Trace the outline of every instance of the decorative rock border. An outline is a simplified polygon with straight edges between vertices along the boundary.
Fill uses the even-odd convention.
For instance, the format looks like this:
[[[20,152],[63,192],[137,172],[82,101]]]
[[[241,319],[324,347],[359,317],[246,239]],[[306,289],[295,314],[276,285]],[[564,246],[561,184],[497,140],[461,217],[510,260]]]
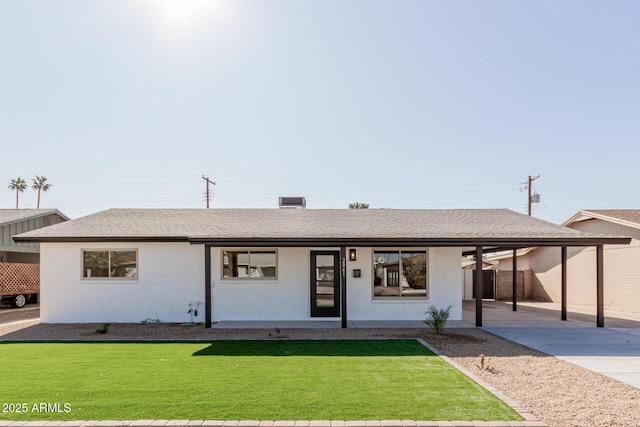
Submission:
[[[498,421],[485,422],[489,424],[478,424],[478,421],[474,421],[469,424],[453,424],[453,427],[461,427],[465,426],[474,427],[480,426],[501,427],[519,426],[528,427],[548,427],[548,425],[540,420],[528,411],[526,407],[503,393],[496,388],[475,375],[468,370],[454,362],[452,359],[444,355],[421,338],[416,340],[433,352],[446,362],[456,369],[463,373],[488,391],[516,411],[519,415],[523,417],[525,421],[515,422],[496,422]],[[438,427],[448,424],[437,424]],[[451,423],[458,423],[457,420]],[[420,427],[427,427],[425,426],[417,426]]]

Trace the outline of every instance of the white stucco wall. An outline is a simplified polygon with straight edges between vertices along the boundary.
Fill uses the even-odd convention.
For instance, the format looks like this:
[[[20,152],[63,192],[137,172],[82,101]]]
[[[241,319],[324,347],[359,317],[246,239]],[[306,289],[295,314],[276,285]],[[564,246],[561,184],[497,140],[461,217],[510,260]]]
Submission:
[[[277,280],[260,280],[222,279],[222,250],[218,248],[211,248],[212,276],[212,317],[214,321],[229,320],[305,320],[309,319],[310,304],[310,254],[311,248],[277,248]]]
[[[278,248],[278,281],[264,281],[221,280],[221,249],[212,248],[213,306],[213,321],[226,320],[326,320],[328,318],[311,318],[310,313],[310,251],[315,250],[333,250],[329,248]],[[419,298],[414,299],[404,298],[373,299],[372,283],[373,277],[372,248],[357,248],[357,261],[347,261],[347,312],[349,320],[423,320],[428,307],[433,304],[440,308],[452,307],[450,319],[457,320],[462,319],[462,300],[460,259],[461,248],[428,248],[429,283],[429,299]],[[361,269],[361,278],[353,278],[353,269]]]
[[[43,243],[41,249],[41,318],[43,323],[88,322],[139,322],[146,319],[158,319],[163,322],[190,322],[189,302],[198,300],[203,302],[195,321],[204,321],[204,251],[202,246],[183,243],[119,243],[107,244]],[[220,248],[211,248],[212,296],[212,317],[214,321],[235,320],[328,320],[310,317],[310,251],[315,250],[331,250],[331,248],[277,248],[278,271],[276,280],[221,280],[222,257]],[[427,309],[432,304],[442,309],[452,305],[451,320],[459,320],[462,316],[462,299],[460,259],[461,248],[428,248],[428,299],[373,299],[372,248],[357,248],[357,261],[347,261],[348,320],[423,320]],[[82,280],[82,249],[122,249],[133,248],[138,250],[138,281],[105,280]],[[361,278],[353,278],[353,269],[361,269]]]
[[[187,243],[112,243],[108,244],[84,243],[42,243],[41,248],[41,321],[45,323],[138,322],[148,319],[158,319],[163,322],[190,322],[189,303],[198,300],[204,302],[204,251],[202,246],[194,246]],[[130,281],[109,279],[99,280],[82,280],[82,249],[138,249],[138,280]],[[204,304],[198,314],[198,321],[204,320]]]

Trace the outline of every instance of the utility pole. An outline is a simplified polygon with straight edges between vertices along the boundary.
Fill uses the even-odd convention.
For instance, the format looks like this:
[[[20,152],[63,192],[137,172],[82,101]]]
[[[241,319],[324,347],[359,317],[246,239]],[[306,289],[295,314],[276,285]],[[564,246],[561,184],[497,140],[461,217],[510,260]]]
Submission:
[[[216,185],[216,182],[211,181],[209,178],[202,175],[202,180],[203,178],[206,182],[206,208],[209,209],[210,205],[210,184],[215,185]]]
[[[528,192],[528,216],[532,216],[532,182],[540,178],[540,174],[538,174],[538,175],[534,177],[530,175],[529,177],[528,175],[528,181],[526,185]]]

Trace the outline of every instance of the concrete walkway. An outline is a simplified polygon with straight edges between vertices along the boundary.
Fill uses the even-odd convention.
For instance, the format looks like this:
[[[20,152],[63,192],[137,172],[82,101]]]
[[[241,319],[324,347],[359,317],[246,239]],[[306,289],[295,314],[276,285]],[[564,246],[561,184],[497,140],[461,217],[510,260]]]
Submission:
[[[277,328],[282,329],[341,329],[341,322],[338,320],[306,320],[302,321],[225,321],[214,323],[211,329],[273,329]],[[350,321],[347,322],[347,329],[399,329],[428,328],[423,321]],[[447,327],[452,328],[474,328],[475,326],[467,321],[457,320],[447,321]]]
[[[635,315],[617,314],[617,317],[605,318],[605,328],[595,328],[595,316],[578,310],[569,314],[569,320],[561,321],[559,307],[552,304],[526,303],[518,303],[518,312],[513,312],[511,303],[493,302],[484,302],[483,319],[483,329],[502,337],[620,381],[640,389],[640,322]],[[465,303],[465,318],[468,322],[474,314],[469,304]]]

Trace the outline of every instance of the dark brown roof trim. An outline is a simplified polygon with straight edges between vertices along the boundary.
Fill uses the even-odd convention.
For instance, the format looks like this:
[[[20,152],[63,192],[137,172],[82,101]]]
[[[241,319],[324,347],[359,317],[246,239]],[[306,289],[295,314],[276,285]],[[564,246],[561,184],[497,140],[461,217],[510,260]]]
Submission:
[[[531,238],[428,238],[423,239],[387,238],[248,238],[244,239],[234,238],[225,239],[219,238],[192,238],[177,236],[166,237],[162,236],[139,237],[125,236],[104,236],[100,237],[42,237],[38,238],[24,237],[17,237],[13,239],[18,242],[70,243],[95,242],[188,242],[192,244],[202,244],[210,246],[240,247],[244,246],[265,247],[304,247],[308,246],[323,247],[348,246],[357,247],[390,246],[402,246],[406,247],[417,246],[448,247],[477,246],[506,248],[518,248],[534,246],[593,246],[603,244],[630,244],[631,238],[621,237]]]
[[[188,237],[171,236],[167,237],[154,236],[148,237],[126,237],[122,236],[110,237],[105,236],[103,237],[21,237],[15,236],[13,241],[20,242],[62,243],[99,242],[187,242],[189,241]]]
[[[362,238],[290,238],[264,239],[260,238],[244,239],[220,239],[192,238],[188,240],[192,244],[204,244],[210,246],[240,247],[244,246],[265,247],[289,247],[312,246],[318,247],[327,246],[333,247],[338,246],[366,247],[381,246],[402,246],[406,247],[417,246],[446,247],[479,246],[517,248],[536,246],[591,246],[603,244],[629,244],[632,239],[624,237],[605,237],[599,238],[593,237],[577,238],[511,238],[507,239],[483,238],[430,238],[426,239]]]

